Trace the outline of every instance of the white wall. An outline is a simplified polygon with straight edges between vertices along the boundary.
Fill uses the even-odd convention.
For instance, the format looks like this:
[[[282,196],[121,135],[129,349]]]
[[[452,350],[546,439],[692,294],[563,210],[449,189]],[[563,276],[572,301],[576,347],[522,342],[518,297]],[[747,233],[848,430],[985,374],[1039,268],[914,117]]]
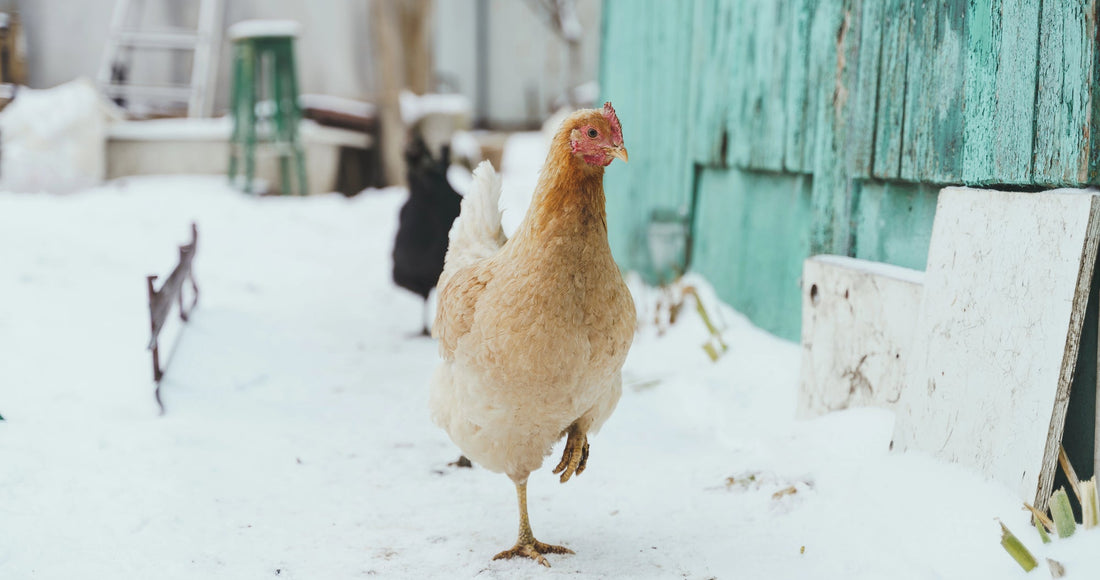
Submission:
[[[225,25],[248,18],[290,18],[304,25],[298,44],[298,69],[301,92],[323,93],[371,101],[374,85],[369,22],[370,0],[225,0]],[[489,112],[494,125],[516,125],[535,123],[545,117],[553,100],[567,88],[567,46],[538,18],[525,0],[489,0],[490,20]],[[95,78],[103,51],[115,0],[13,0],[18,4],[28,40],[29,85],[43,89],[83,76]],[[458,89],[476,103],[476,0],[436,0],[434,57],[437,73],[454,81]],[[584,30],[581,81],[593,80],[597,76],[601,1],[578,0],[578,11]],[[134,61],[132,80],[184,82],[188,79],[190,60],[144,53]],[[198,0],[144,0],[147,12],[146,23],[194,27]],[[223,111],[227,103],[230,78],[230,46],[223,41],[214,111]]]
[[[546,117],[555,98],[563,94],[567,87],[568,50],[566,45],[533,11],[529,3],[523,0],[489,0],[489,114],[493,124],[508,125],[536,124]],[[476,103],[476,68],[477,0],[436,0],[436,40],[434,55],[437,74],[446,79],[457,81],[459,91]],[[578,0],[578,14],[585,32],[581,48],[582,60],[579,78],[582,82],[596,80],[598,71],[601,4],[600,0]]]
[[[226,25],[249,18],[286,18],[296,20],[304,27],[297,46],[299,82],[302,92],[333,94],[350,98],[370,99],[373,69],[369,57],[369,4],[362,0],[224,0]],[[29,85],[35,88],[46,88],[83,76],[95,78],[105,45],[115,0],[18,0],[28,43]],[[186,82],[189,77],[189,57],[171,57],[150,52],[141,52],[134,60],[132,80]],[[198,1],[145,0],[146,12],[144,22],[149,26],[195,27]],[[229,43],[223,39],[220,55],[215,111],[223,111],[228,100],[231,52]]]

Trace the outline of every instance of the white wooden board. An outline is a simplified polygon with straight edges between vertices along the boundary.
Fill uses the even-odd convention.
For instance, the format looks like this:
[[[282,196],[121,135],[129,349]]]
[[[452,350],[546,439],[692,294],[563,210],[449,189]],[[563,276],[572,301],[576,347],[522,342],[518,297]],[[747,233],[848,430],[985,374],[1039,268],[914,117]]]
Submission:
[[[873,406],[893,408],[900,396],[905,366],[911,356],[910,347],[915,332],[922,291],[923,272],[869,261],[837,256],[814,256],[804,262],[802,281],[802,354],[798,411],[800,417],[810,417],[854,406]]]
[[[1098,234],[1098,197],[1092,192],[1073,190],[1030,193],[948,188],[941,191],[933,229],[913,359],[906,373],[906,386],[899,401],[895,431],[895,448],[922,450],[976,469],[1018,491],[1021,497],[1044,507],[1050,492],[1096,254]]]

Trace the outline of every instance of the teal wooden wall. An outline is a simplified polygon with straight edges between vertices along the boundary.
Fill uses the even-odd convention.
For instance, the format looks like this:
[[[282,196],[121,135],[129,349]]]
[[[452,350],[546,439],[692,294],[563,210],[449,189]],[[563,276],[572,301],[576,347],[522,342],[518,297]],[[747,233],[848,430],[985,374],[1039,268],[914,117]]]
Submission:
[[[948,184],[1033,188],[1097,183],[1100,149],[1091,121],[1100,110],[1096,87],[1100,63],[1094,2],[1028,0],[605,0],[600,89],[620,113],[631,163],[611,166],[606,179],[612,247],[624,267],[646,269],[644,227],[654,207],[694,210],[693,267],[713,280],[721,296],[765,329],[795,340],[801,326],[798,281],[803,258],[816,253],[844,254],[923,269],[939,187]]]

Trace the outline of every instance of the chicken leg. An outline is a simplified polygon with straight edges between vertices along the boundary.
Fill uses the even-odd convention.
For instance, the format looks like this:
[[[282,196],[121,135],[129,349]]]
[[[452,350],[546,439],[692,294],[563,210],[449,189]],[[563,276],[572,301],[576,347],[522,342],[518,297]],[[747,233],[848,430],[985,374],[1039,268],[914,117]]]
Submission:
[[[421,336],[427,337],[431,336],[429,317],[429,299],[425,295],[422,314],[422,327]]]
[[[568,436],[565,449],[561,460],[552,473],[556,474],[561,473],[560,482],[565,484],[574,474],[580,475],[585,469],[589,453],[589,446],[586,435],[575,422],[568,428]]]
[[[526,496],[526,482],[515,484],[519,504],[520,522],[518,538],[515,546],[494,556],[493,560],[513,558],[519,556],[530,558],[545,566],[550,567],[549,563],[543,555],[548,553],[563,554],[574,554],[572,550],[561,546],[546,544],[536,540],[531,529],[528,516]]]

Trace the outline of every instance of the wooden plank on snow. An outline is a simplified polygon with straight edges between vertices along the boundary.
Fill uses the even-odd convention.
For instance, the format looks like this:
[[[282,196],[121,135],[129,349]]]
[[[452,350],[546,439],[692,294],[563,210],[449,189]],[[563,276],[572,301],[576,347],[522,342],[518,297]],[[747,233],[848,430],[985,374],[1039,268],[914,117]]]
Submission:
[[[924,295],[906,385],[898,404],[894,448],[920,450],[972,467],[1015,490],[1042,510],[1051,490],[1058,447],[1061,440],[1100,234],[1100,196],[1080,190],[1059,190],[1042,193],[1004,192],[947,187],[940,193],[925,276]]]
[[[905,367],[909,360],[922,294],[923,272],[881,263],[836,256],[814,256],[804,262],[802,281],[802,354],[798,411],[802,418],[851,407],[872,406],[893,409],[902,391]]]

